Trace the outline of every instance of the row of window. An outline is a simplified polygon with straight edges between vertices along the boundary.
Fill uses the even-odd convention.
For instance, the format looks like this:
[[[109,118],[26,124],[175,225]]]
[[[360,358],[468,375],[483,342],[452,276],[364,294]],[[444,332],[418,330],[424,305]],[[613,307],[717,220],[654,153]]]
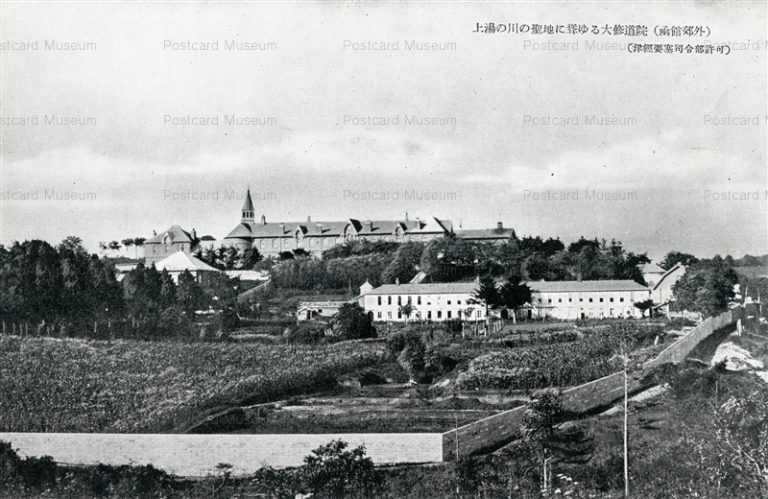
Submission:
[[[422,295],[416,295],[415,299],[417,306],[422,304]],[[393,305],[393,296],[389,295],[386,298],[387,305]],[[398,306],[403,304],[402,296],[398,294],[396,302]],[[377,303],[379,306],[383,305],[383,296],[379,295],[377,298]],[[411,296],[407,296],[407,304],[413,304],[413,300]],[[462,305],[462,300],[460,299],[455,300],[457,305]],[[446,303],[448,305],[452,305],[452,300],[448,299]],[[427,302],[427,305],[431,305],[431,302]]]
[[[608,302],[614,302],[614,298],[609,296]],[[599,302],[602,303],[604,302],[604,298],[599,296]],[[624,297],[620,297],[618,302],[625,302]],[[547,303],[553,303],[553,298],[547,299]],[[593,303],[593,297],[588,298],[588,302]],[[558,303],[563,303],[563,298],[558,298]],[[543,302],[542,298],[538,298],[538,304]],[[583,302],[584,300],[581,296],[578,300],[579,302]],[[569,297],[567,301],[570,303],[574,300]]]
[[[269,239],[255,238],[255,245],[259,248],[268,248],[271,240],[271,248],[286,247],[290,246],[289,241],[295,241],[299,238],[273,238]],[[302,239],[307,241],[307,246],[321,247],[322,246],[331,247],[340,243],[340,239],[336,236],[332,237],[314,237]],[[420,234],[418,235],[407,235],[406,238],[410,240],[430,240],[438,234]],[[364,238],[375,240],[388,239],[393,239],[393,236],[365,236]],[[348,239],[357,237],[344,236]],[[285,246],[281,243],[285,240]],[[401,240],[401,237],[396,238]]]
[[[460,319],[463,317],[470,318],[474,315],[477,319],[482,317],[482,310],[479,309],[464,315],[460,309],[457,313],[455,317]],[[435,316],[438,320],[443,318],[443,311],[437,310]],[[445,319],[450,319],[454,318],[452,311],[448,310],[450,311],[446,311]],[[426,311],[426,319],[429,320],[433,319],[433,315],[432,311]],[[389,311],[387,313],[387,320],[393,320],[393,312]],[[419,311],[411,315],[419,319],[423,317]],[[398,310],[396,314],[397,319],[403,319],[403,314]],[[377,319],[383,319],[383,313],[379,310],[377,313]]]

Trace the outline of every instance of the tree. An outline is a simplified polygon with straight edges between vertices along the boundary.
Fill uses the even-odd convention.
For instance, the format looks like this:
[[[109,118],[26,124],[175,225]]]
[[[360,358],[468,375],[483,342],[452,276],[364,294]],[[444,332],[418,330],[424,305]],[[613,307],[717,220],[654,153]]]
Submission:
[[[146,238],[142,237],[136,237],[133,239],[134,251],[134,257],[138,259],[138,248],[143,247],[146,240]]]
[[[134,239],[132,238],[126,238],[121,241],[122,245],[127,248],[132,247],[134,243]]]
[[[279,253],[279,260],[283,261],[288,260],[292,260],[295,258],[293,253],[289,251],[283,251]]]
[[[486,329],[486,335],[490,326],[489,309],[500,304],[500,295],[494,279],[489,274],[480,279],[478,287],[473,294],[473,300],[477,303],[485,307]]]
[[[254,268],[258,262],[262,261],[263,258],[257,248],[252,246],[244,251],[239,266],[243,269],[250,270]]]
[[[410,381],[414,383],[424,379],[426,364],[425,358],[426,356],[426,347],[421,337],[418,333],[411,331],[405,331],[403,347],[397,357],[398,362],[409,375]]]
[[[400,314],[402,314],[405,318],[406,325],[408,322],[410,317],[414,310],[414,306],[410,300],[403,304],[398,307],[399,309]]]
[[[356,303],[345,303],[340,308],[334,318],[334,324],[340,335],[347,339],[370,338],[376,337],[376,331],[369,316],[365,313],[364,309]]]
[[[68,251],[72,253],[80,255],[87,253],[82,243],[82,238],[75,236],[67,236],[60,244],[59,248],[59,252],[64,252]]]
[[[178,277],[177,300],[180,307],[189,314],[201,307],[203,300],[203,291],[193,275],[187,269]]]
[[[520,283],[519,279],[511,276],[502,286],[499,291],[499,300],[503,306],[513,311],[513,320],[516,320],[516,313],[517,308],[531,301],[531,289],[525,284]]]
[[[668,270],[670,269],[678,263],[680,263],[685,266],[688,267],[698,262],[698,258],[691,254],[681,252],[677,251],[670,251],[665,257],[660,264],[663,269]]]
[[[360,446],[347,451],[348,443],[341,440],[334,440],[329,443],[314,449],[310,455],[304,458],[304,464],[300,469],[299,474],[314,497],[323,497],[342,498],[350,496],[361,497],[375,497],[380,490],[381,480],[375,469],[373,461],[366,455],[365,446]]]
[[[675,298],[674,307],[681,310],[689,310],[699,312],[706,316],[714,315],[727,309],[728,304],[734,295],[733,287],[738,281],[738,276],[732,267],[721,257],[717,256],[711,260],[703,260],[689,267],[680,279],[673,285],[673,293]]]
[[[424,251],[424,244],[420,242],[407,242],[400,245],[395,252],[392,260],[383,271],[381,275],[381,283],[394,283],[398,281],[402,283],[408,282],[416,275],[421,256]]]
[[[651,299],[641,301],[633,303],[635,304],[633,305],[641,311],[642,318],[643,317],[644,317],[647,310],[652,312],[652,308],[654,304],[653,300]]]
[[[160,306],[164,309],[173,305],[176,303],[176,286],[173,280],[167,270],[163,269],[160,276],[160,292],[159,296]]]
[[[536,393],[526,408],[521,427],[521,432],[525,441],[535,449],[543,468],[543,489],[548,492],[552,473],[548,471],[551,458],[551,451],[555,445],[559,425],[567,419],[567,414],[563,407],[561,393],[556,389],[545,389]]]

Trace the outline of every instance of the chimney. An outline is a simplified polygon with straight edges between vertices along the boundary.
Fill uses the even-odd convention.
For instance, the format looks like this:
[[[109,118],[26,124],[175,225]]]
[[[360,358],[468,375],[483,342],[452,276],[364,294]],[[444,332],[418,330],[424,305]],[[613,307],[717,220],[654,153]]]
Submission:
[[[192,231],[192,238],[193,240],[197,240],[197,235],[196,230],[193,226]]]
[[[502,230],[503,232],[503,223],[502,221],[498,221],[497,224],[497,230],[501,232]]]
[[[281,223],[280,225],[281,229],[281,232],[284,233],[285,231],[285,223]]]
[[[307,218],[307,223],[311,223],[311,216],[308,215]]]
[[[409,222],[409,216],[407,210],[405,213],[405,222]]]
[[[266,218],[264,214],[262,214],[261,217],[261,223],[262,225],[266,225],[267,221],[266,223]]]
[[[367,222],[369,231],[372,231],[374,226],[372,221],[369,221]]]
[[[396,285],[400,285],[400,281],[399,278],[396,278],[395,283]]]

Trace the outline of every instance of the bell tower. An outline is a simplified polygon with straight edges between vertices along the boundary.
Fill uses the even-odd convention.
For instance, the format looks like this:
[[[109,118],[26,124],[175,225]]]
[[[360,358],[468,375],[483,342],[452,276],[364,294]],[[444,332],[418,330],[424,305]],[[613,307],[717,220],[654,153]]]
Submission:
[[[246,194],[243,206],[241,212],[241,223],[254,223],[254,208],[250,191],[248,187]]]

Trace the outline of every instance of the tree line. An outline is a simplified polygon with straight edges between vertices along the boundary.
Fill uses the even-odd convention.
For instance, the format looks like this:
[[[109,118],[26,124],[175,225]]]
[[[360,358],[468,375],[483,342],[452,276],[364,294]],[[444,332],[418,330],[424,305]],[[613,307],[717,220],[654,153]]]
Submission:
[[[8,247],[0,245],[0,317],[4,333],[104,336],[109,335],[151,337],[157,335],[177,335],[190,333],[195,310],[211,307],[228,311],[233,307],[239,283],[223,274],[211,274],[202,286],[190,272],[183,272],[175,283],[168,273],[140,263],[125,276],[122,283],[117,281],[114,267],[108,259],[89,254],[78,237],[69,236],[56,247],[44,241],[36,240],[17,242]]]

